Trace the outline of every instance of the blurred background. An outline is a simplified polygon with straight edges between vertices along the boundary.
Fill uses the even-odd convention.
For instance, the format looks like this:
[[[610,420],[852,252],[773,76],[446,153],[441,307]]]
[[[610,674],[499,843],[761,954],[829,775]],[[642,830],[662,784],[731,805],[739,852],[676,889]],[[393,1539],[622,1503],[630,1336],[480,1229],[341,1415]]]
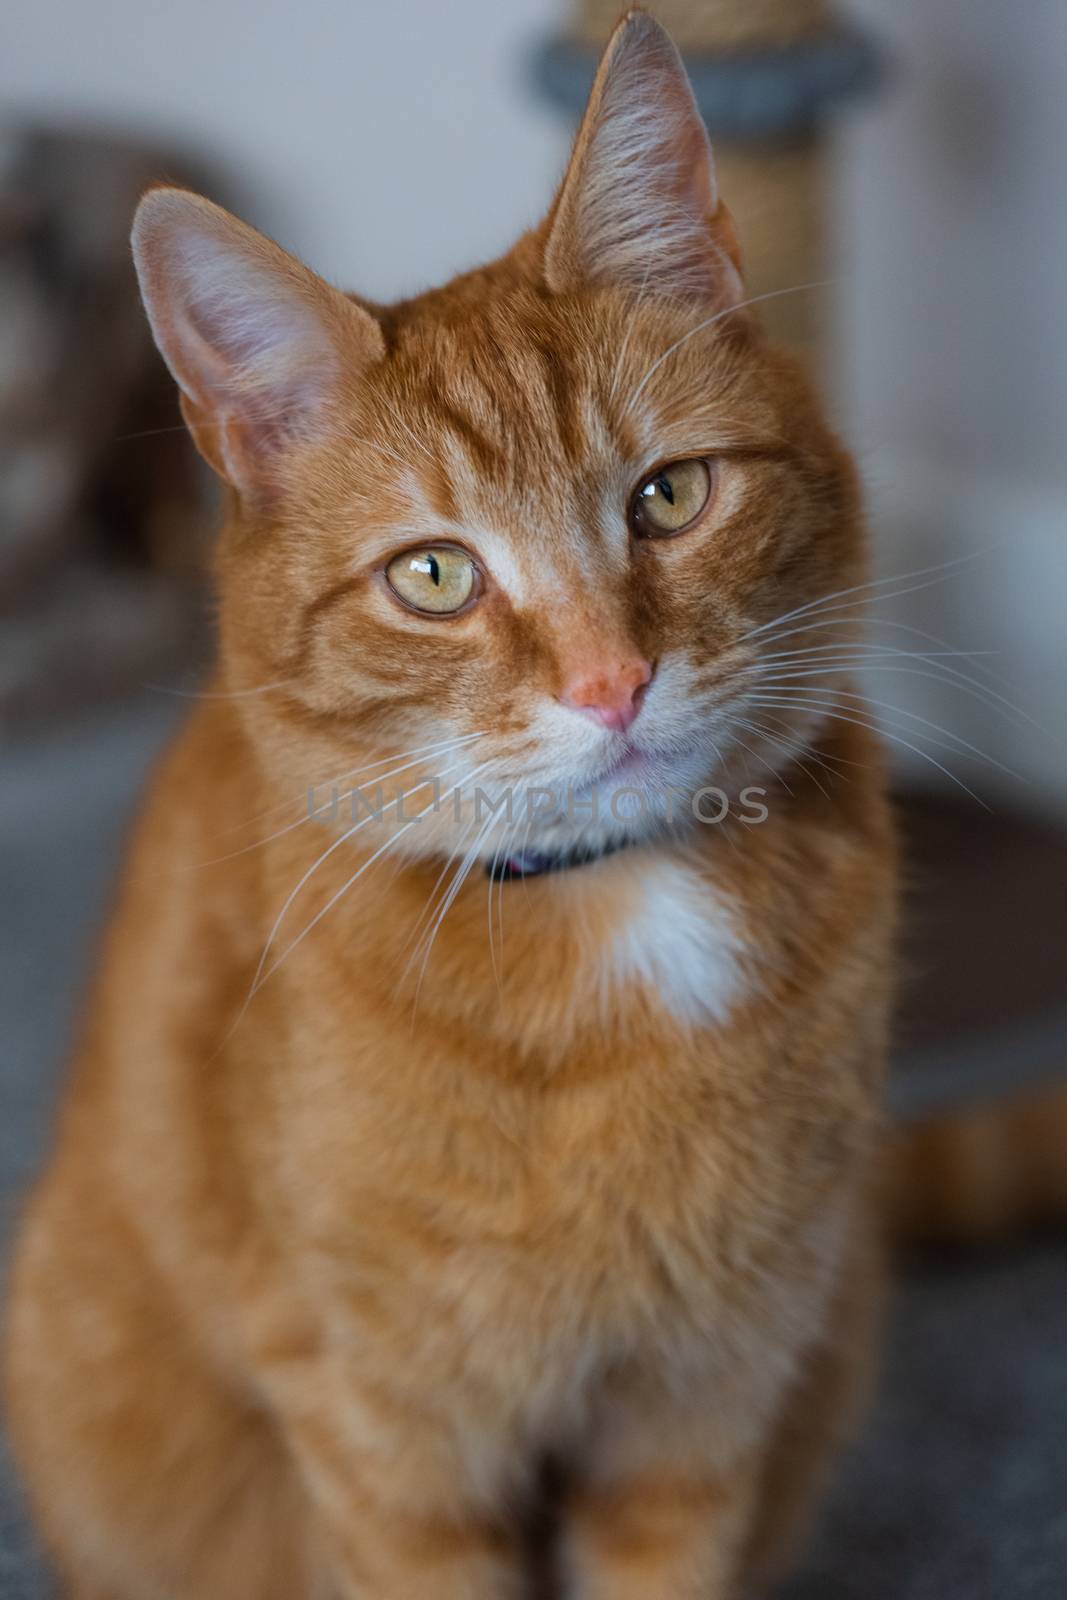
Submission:
[[[180,8],[142,0],[5,0],[0,35],[0,1162],[5,1219],[41,1153],[56,1084],[122,837],[147,765],[180,717],[211,659],[209,564],[216,496],[179,426],[177,404],[138,308],[126,241],[136,195],[159,177],[191,185],[230,206],[338,284],[390,300],[498,253],[542,213],[560,172],[615,0],[187,0]],[[749,259],[751,292],[768,294],[767,322],[812,362],[867,482],[880,588],[862,601],[885,657],[867,686],[893,748],[908,872],[905,956],[891,1106],[902,1122],[968,1107],[979,1139],[989,1107],[1008,1101],[1040,1121],[1067,1081],[1067,451],[1067,328],[1062,265],[1067,258],[1067,3],[1048,0],[664,0],[655,6],[685,50]],[[901,1271],[881,1396],[789,1600],[1061,1597],[1067,1590],[1067,1259],[1058,1239],[1014,1238],[995,1253],[928,1256]],[[0,1598],[47,1595],[13,1486],[0,1498]],[[1054,1141],[1041,1158],[1067,1170],[1067,1151]]]

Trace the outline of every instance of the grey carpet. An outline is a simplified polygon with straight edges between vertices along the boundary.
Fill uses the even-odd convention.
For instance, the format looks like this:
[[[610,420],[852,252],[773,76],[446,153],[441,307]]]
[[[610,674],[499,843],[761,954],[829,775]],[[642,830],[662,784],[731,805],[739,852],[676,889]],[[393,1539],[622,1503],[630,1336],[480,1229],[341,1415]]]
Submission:
[[[880,1396],[855,1446],[843,1464],[802,1571],[786,1588],[784,1600],[1065,1600],[1067,1583],[1067,1247],[1050,1240],[997,1256],[931,1261],[902,1273],[892,1309]],[[5,1221],[41,1153],[61,1064],[119,848],[146,764],[162,743],[180,707],[159,697],[84,723],[48,741],[3,751],[0,781],[0,1190]],[[49,1592],[9,1469],[0,1462],[0,1600],[44,1600]]]

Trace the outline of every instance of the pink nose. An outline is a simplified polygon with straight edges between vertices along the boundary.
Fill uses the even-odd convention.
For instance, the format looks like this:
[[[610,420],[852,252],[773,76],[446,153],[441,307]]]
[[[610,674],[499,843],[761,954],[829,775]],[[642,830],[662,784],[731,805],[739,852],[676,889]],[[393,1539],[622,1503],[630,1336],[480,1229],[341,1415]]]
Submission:
[[[567,683],[560,697],[562,703],[584,714],[604,727],[624,733],[637,717],[653,673],[652,664],[641,658],[632,658],[613,667],[579,675]]]

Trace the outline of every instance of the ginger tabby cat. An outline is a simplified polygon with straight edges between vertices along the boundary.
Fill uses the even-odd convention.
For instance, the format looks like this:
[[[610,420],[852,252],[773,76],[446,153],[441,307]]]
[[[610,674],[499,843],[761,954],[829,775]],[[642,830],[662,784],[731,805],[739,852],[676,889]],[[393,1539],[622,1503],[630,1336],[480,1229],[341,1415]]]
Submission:
[[[853,470],[795,361],[768,346],[740,285],[738,248],[680,60],[662,29],[638,12],[616,29],[549,217],[498,262],[389,308],[352,300],[208,201],[167,188],[146,195],[133,231],[144,302],[198,447],[230,487],[218,563],[221,645],[216,678],[157,772],[134,842],[50,1163],[27,1207],[15,1264],[8,1334],[11,1429],[39,1523],[70,1600],[519,1600],[527,1580],[525,1526],[549,1470],[557,1486],[556,1589],[576,1600],[733,1600],[780,1573],[862,1389],[880,1290],[871,1196],[892,962],[894,856],[879,748],[867,729],[829,714],[853,627],[834,597],[865,582],[864,541]],[[320,826],[305,804],[360,781],[399,803]],[[826,667],[822,694],[768,695],[797,661]],[[712,787],[722,808],[671,801]],[[540,794],[508,821],[507,795]]]

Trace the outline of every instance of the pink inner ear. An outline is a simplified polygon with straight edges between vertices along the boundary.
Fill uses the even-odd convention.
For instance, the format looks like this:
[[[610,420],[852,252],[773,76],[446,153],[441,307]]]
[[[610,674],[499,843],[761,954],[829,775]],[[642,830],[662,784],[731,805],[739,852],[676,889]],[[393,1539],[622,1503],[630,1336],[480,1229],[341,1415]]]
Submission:
[[[283,448],[321,432],[339,392],[342,371],[355,373],[381,355],[384,343],[377,322],[281,249],[210,202],[184,191],[152,190],[141,203],[134,223],[133,246],[143,297],[157,343],[184,395],[183,408],[198,444],[210,463],[237,488],[252,489],[275,477]]]
[[[182,241],[173,276],[175,298],[172,311],[178,381],[204,406],[224,408],[232,418],[290,434],[302,432],[314,419],[335,385],[340,363],[330,335],[302,284],[277,271],[267,271],[243,252],[228,249],[212,236],[194,235]]]
[[[256,492],[277,485],[285,447],[324,430],[344,376],[355,375],[383,355],[384,342],[378,322],[273,243],[211,202],[182,190],[160,189],[147,193],[135,216],[132,245],[143,297],[156,341],[183,394],[183,411],[202,454],[238,490]]]

